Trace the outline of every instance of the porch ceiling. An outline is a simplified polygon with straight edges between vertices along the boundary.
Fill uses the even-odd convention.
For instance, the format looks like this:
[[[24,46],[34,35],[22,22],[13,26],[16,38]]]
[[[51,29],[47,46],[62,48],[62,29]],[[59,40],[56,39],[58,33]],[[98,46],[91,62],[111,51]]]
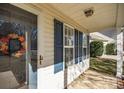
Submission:
[[[100,31],[107,28],[112,28],[116,26],[116,22],[117,10],[117,4],[91,4],[89,3],[88,5],[87,3],[81,4],[64,4],[66,3],[61,4],[57,4],[53,3],[54,4],[49,4],[51,5],[59,11],[66,15],[72,19],[85,28],[89,30],[87,31],[90,32]],[[85,16],[83,11],[88,8],[90,8],[93,7],[94,9],[94,13],[91,17],[87,17]]]

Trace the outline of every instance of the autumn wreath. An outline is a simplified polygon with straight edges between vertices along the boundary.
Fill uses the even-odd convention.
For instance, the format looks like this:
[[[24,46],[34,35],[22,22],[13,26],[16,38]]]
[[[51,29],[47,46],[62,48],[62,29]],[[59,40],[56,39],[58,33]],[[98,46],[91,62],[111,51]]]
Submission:
[[[5,55],[8,55],[9,53],[9,41],[12,39],[17,39],[21,44],[21,48],[17,51],[14,53],[13,52],[13,56],[18,57],[19,57],[24,53],[25,49],[25,40],[24,36],[21,35],[21,36],[17,34],[13,33],[11,34],[9,34],[5,37],[0,38],[0,52]]]

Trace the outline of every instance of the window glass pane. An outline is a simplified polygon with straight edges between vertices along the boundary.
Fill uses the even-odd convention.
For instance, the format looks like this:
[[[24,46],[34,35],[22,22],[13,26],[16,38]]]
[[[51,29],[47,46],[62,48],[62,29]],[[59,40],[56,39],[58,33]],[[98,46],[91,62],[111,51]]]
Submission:
[[[72,38],[74,37],[73,34],[73,29],[67,26],[65,26],[65,30],[64,34],[65,32],[64,38],[65,36],[65,46],[73,46],[74,39]]]
[[[65,36],[64,34],[65,40],[65,45],[68,45],[68,33],[67,26],[65,26]]]
[[[67,26],[65,26],[65,37],[68,33],[67,32]]]
[[[65,48],[65,63],[66,67],[72,65],[73,63],[73,48]]]
[[[83,58],[85,61],[86,57],[86,48],[83,48]]]
[[[87,47],[87,35],[85,34],[83,34],[83,47]]]

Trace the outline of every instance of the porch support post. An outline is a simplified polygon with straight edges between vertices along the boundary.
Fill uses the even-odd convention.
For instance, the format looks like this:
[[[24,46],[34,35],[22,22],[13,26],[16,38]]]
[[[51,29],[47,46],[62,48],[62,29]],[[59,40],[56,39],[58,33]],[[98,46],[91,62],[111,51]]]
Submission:
[[[117,71],[116,75],[117,77],[121,77],[122,76],[123,68],[122,69],[123,65],[123,32],[124,28],[117,28]]]

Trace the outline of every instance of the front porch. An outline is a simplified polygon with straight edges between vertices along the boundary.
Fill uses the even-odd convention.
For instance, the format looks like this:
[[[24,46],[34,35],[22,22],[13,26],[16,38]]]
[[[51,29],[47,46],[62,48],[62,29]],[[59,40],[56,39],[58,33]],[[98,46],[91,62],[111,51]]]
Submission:
[[[114,57],[109,55],[108,56],[107,58],[107,54],[106,56],[95,58],[90,58],[90,68],[79,76],[79,77],[72,82],[68,87],[70,89],[74,88],[75,89],[112,89],[123,88],[123,85],[121,85],[122,82],[120,81],[118,82],[119,79],[116,76],[116,68],[117,62],[116,57],[114,56],[115,58],[111,58]],[[124,65],[123,68],[124,70]],[[124,75],[124,72],[123,73]]]
[[[123,62],[123,57],[122,53],[123,49],[123,41],[123,34],[124,29],[123,27],[124,23],[123,18],[123,10],[124,8],[122,4],[53,4],[38,4],[32,3],[34,4],[10,4],[15,6],[24,10],[25,13],[30,12],[26,18],[21,16],[23,13],[16,15],[12,12],[8,17],[8,12],[2,8],[4,11],[2,15],[1,23],[7,20],[11,23],[22,24],[25,32],[29,31],[29,33],[25,33],[24,36],[27,37],[26,42],[26,50],[24,54],[24,63],[31,63],[27,66],[25,73],[30,72],[28,79],[25,83],[30,79],[31,85],[36,85],[40,89],[57,89],[66,88],[71,82],[70,88],[117,88],[117,80],[116,75],[121,77],[123,72],[122,70]],[[90,58],[89,34],[93,32],[99,32],[103,30],[109,30],[114,28],[118,32],[117,37],[117,47],[118,61],[114,69],[108,71],[109,74],[112,71],[114,71],[114,77],[107,74],[98,72],[91,70],[85,71],[92,65],[88,63]],[[36,33],[31,34],[30,32],[34,30],[30,30],[26,22],[31,23],[29,18],[31,15],[36,17],[30,19],[34,19],[35,29],[39,31],[33,31]],[[36,47],[37,53],[30,52],[30,46],[28,43],[31,39],[30,40],[30,35],[32,35],[32,39],[35,39],[34,44]],[[1,31],[5,32],[1,24]],[[1,51],[5,53],[4,48],[1,48]],[[20,21],[14,21],[21,17]],[[25,22],[25,19],[29,19],[29,20]],[[13,65],[16,66],[16,72],[17,70],[17,65]],[[32,81],[37,81],[36,84]],[[39,43],[35,44],[37,40]],[[28,76],[24,75],[26,79]],[[27,48],[28,44],[29,45],[29,49]],[[10,58],[6,61],[9,62]],[[8,8],[5,5],[4,8]],[[9,20],[13,18],[15,20]],[[25,27],[28,27],[26,31]],[[3,38],[7,38],[4,35]],[[18,39],[19,34],[16,38]],[[30,69],[32,71],[27,71]],[[12,31],[8,31],[9,33]],[[102,68],[103,72],[106,68],[103,70]],[[38,71],[38,75],[36,74]],[[33,37],[36,36],[36,38]],[[100,67],[103,68],[103,66]],[[4,57],[0,58],[1,59]],[[23,65],[19,66],[20,67]],[[17,11],[19,13],[21,13]]]

